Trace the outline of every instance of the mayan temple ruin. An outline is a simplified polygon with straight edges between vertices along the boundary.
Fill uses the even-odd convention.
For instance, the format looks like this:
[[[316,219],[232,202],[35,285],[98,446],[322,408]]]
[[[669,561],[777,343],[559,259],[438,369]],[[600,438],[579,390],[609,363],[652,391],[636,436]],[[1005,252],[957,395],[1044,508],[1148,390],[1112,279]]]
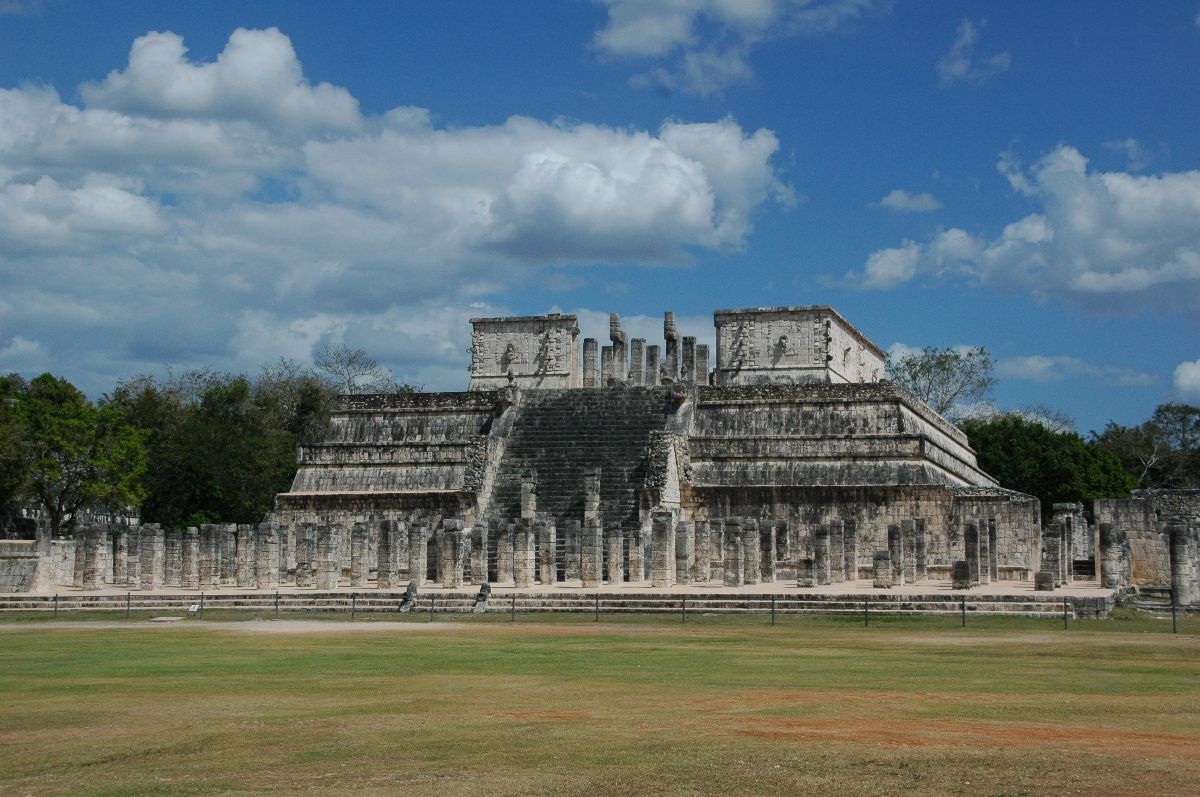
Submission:
[[[565,315],[474,319],[469,387],[462,392],[340,396],[323,443],[301,449],[294,483],[259,526],[222,524],[176,531],[148,525],[85,524],[73,541],[39,537],[26,587],[130,585],[141,589],[308,588],[497,585],[528,589],[558,586],[666,588],[685,585],[725,589],[765,583],[812,589],[856,582],[882,589],[923,583],[961,590],[997,582],[1020,582],[1046,591],[1084,579],[1108,589],[1175,590],[1185,602],[1196,600],[1200,496],[1184,491],[1094,502],[1091,523],[1080,504],[1058,504],[1046,519],[1036,498],[1001,488],[980,468],[964,434],[915,397],[885,380],[885,353],[829,306],[719,310],[714,313],[716,351],[678,333],[672,313],[665,313],[662,341],[630,340],[614,313],[608,343],[580,338],[576,317]]]

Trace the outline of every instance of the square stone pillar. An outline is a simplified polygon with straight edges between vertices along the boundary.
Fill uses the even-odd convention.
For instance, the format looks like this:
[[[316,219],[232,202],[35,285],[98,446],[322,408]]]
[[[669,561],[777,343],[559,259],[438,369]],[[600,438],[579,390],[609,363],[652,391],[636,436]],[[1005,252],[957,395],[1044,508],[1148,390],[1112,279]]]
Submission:
[[[640,338],[631,339],[630,350],[629,384],[633,386],[641,386],[645,384],[646,369],[645,366],[645,340]]]
[[[1042,546],[1042,570],[1052,573],[1054,586],[1061,586],[1061,553],[1060,549],[1061,539],[1061,529],[1057,523],[1051,523],[1041,532]]]
[[[716,560],[716,565],[720,570],[719,580],[715,574],[709,579],[718,580],[724,583],[725,579],[726,553],[725,540],[725,522],[723,518],[710,518],[709,523],[710,536],[713,555]]]
[[[236,583],[239,588],[253,588],[257,585],[256,566],[255,536],[251,525],[239,524],[236,528],[236,539],[235,543],[237,567]]]
[[[989,539],[987,523],[986,519],[980,518],[979,523],[979,583],[983,584],[987,584],[991,582],[991,572],[990,568],[991,552],[989,544]]]
[[[165,554],[165,543],[163,530],[159,524],[147,524],[140,527],[141,537],[141,579],[140,588],[144,590],[154,590],[161,589],[163,585]]]
[[[695,356],[696,338],[692,336],[683,336],[682,342],[680,377],[681,381],[688,383],[695,383],[696,363]]]
[[[659,385],[661,381],[660,372],[660,347],[657,345],[648,345],[646,348],[645,361],[645,376],[644,381],[647,386],[655,386]]]
[[[987,518],[988,530],[989,551],[988,568],[989,574],[992,581],[999,581],[999,572],[998,529],[996,519],[992,517]],[[1097,569],[1097,576],[1099,572]]]
[[[979,584],[980,547],[979,542],[979,525],[976,520],[972,520],[967,523],[964,537],[965,547],[965,558],[968,570],[968,580],[972,586]]]
[[[294,524],[288,523],[276,523],[275,528],[275,534],[278,558],[278,565],[277,584],[285,584],[289,582],[289,574],[293,567],[294,555]]]
[[[757,520],[749,517],[740,519],[740,535],[743,541],[743,561],[744,567],[743,584],[758,584],[761,580],[761,542]],[[726,533],[730,533],[730,520],[727,520]],[[739,520],[735,518],[731,521],[737,522]]]
[[[900,524],[894,523],[887,526],[887,537],[890,563],[892,567],[892,576],[891,581],[893,585],[904,585],[904,571],[903,567],[904,555],[904,540]]]
[[[619,523],[611,523],[606,530],[605,541],[607,552],[607,580],[610,585],[619,585],[624,582],[624,532]]]
[[[260,589],[275,589],[279,584],[279,529],[274,523],[268,522],[259,524],[255,530],[256,539],[255,543],[256,563],[256,586]]]
[[[844,519],[843,540],[843,556],[844,580],[850,582],[857,581],[859,577],[858,558],[858,524],[855,518]]]
[[[350,587],[366,587],[369,578],[370,568],[370,534],[367,525],[361,522],[356,522],[351,526],[350,541],[351,552],[350,575]]]
[[[380,522],[380,530],[377,554],[377,588],[382,589],[396,589],[401,586],[400,571],[400,550],[399,539],[400,535],[407,535],[407,526],[401,521],[386,519]]]
[[[589,517],[585,521],[582,531],[581,562],[581,573],[582,587],[598,587],[603,580],[603,537],[599,519],[594,517]]]
[[[464,563],[463,536],[462,532],[463,524],[462,519],[444,519],[438,537],[438,548],[441,561],[440,569],[441,583],[444,588],[460,588],[463,584]]]
[[[1196,575],[1196,547],[1191,530],[1187,526],[1180,524],[1171,524],[1166,527],[1169,545],[1171,584],[1175,604],[1185,606],[1195,603],[1200,595]]]
[[[760,564],[761,580],[765,583],[773,583],[776,579],[776,527],[773,521],[764,518],[759,524],[759,536],[761,544],[761,560]]]
[[[675,572],[676,582],[680,584],[689,584],[692,579],[692,573],[695,563],[695,542],[691,525],[686,521],[681,520],[676,524],[675,544],[676,567]]]
[[[426,584],[427,566],[427,547],[429,531],[429,525],[427,520],[421,519],[414,522],[409,528],[409,571],[408,578],[410,583],[420,586]]]
[[[564,578],[568,580],[581,579],[582,530],[582,526],[579,520],[571,519],[566,522],[564,545]]]
[[[102,584],[102,576],[99,565],[99,557],[103,534],[99,526],[89,525],[76,531],[77,557],[81,556],[82,566],[78,568],[80,573],[80,586],[85,590],[99,589]]]
[[[296,537],[296,550],[295,583],[297,587],[308,588],[314,587],[316,550],[316,525],[311,523],[301,523],[297,530]]]
[[[814,581],[816,585],[828,585],[832,583],[832,571],[830,559],[831,539],[829,526],[825,524],[818,524],[813,531],[813,555]]]
[[[695,349],[695,371],[697,384],[705,385],[709,384],[710,364],[709,346],[706,344],[698,344]]]
[[[915,518],[915,560],[916,580],[921,581],[926,580],[928,575],[927,566],[928,529],[925,518]]]
[[[218,524],[219,533],[219,566],[218,577],[220,586],[237,586],[237,524]]]
[[[112,539],[113,549],[113,580],[115,584],[130,584],[128,573],[129,526],[115,528]],[[138,584],[131,584],[132,587]]]
[[[603,346],[601,349],[601,385],[605,387],[610,386],[614,380],[613,371],[614,367],[613,360],[613,346]]]
[[[535,540],[531,521],[522,520],[516,527],[515,531],[513,555],[513,575],[515,588],[529,588],[534,582],[536,560],[534,544]]]
[[[892,581],[893,571],[890,554],[888,550],[877,550],[873,556],[873,580],[872,584],[874,588],[881,589],[891,588],[893,585]]]
[[[497,583],[514,584],[514,546],[516,534],[516,525],[509,522],[501,522],[498,528],[496,555]]]
[[[712,539],[708,521],[697,521],[695,525],[694,538],[694,552],[692,574],[692,581],[699,583],[705,583],[710,582],[712,553]]]
[[[489,530],[486,523],[479,521],[471,528],[470,567],[472,584],[481,585],[489,582],[488,564]]]
[[[841,583],[845,581],[845,558],[844,521],[836,518],[829,521],[826,526],[829,535],[828,546],[828,552],[829,568],[831,583]]]
[[[199,529],[195,527],[188,527],[182,533],[181,588],[194,590],[200,587],[200,568],[199,564],[200,550],[200,544]]]
[[[544,585],[552,585],[558,583],[557,540],[557,529],[553,522],[545,520],[537,520],[534,525],[537,548],[537,573],[539,582]]]
[[[315,587],[322,592],[335,590],[340,586],[341,566],[341,544],[343,528],[340,524],[321,523],[316,530]]]
[[[164,534],[163,586],[167,588],[179,588],[182,584],[182,531],[178,529],[165,529]]]
[[[676,555],[675,550],[675,533],[671,513],[654,513],[652,520],[652,568],[651,579],[653,587],[671,587],[675,582]]]
[[[98,564],[101,574],[101,583],[125,584],[132,588],[138,588],[141,581],[141,558],[140,554],[141,536],[139,527],[130,525],[127,519],[122,518],[118,524],[110,527],[102,526],[110,537],[119,532],[125,536],[127,542],[126,555],[125,579],[121,582],[117,582],[114,577],[110,582],[104,575],[107,571],[103,564]],[[109,545],[104,545],[99,552],[102,561],[112,555],[109,551]]]
[[[202,590],[215,588],[219,583],[220,553],[220,542],[221,532],[220,527],[214,524],[201,524],[199,528],[198,569],[198,588]]]
[[[663,377],[670,382],[679,381],[680,360],[679,353],[679,337],[676,326],[674,312],[665,312],[664,317],[665,356],[663,370]]]
[[[619,314],[610,313],[610,339],[612,343],[612,376],[617,384],[624,384],[628,378],[629,371],[627,345],[627,334],[621,329]]]
[[[744,572],[745,568],[744,555],[744,543],[741,535],[736,527],[731,528],[727,519],[723,539],[723,574],[723,582],[726,587],[741,587],[744,583]]]
[[[916,572],[916,524],[912,518],[904,518],[900,523],[903,542],[903,583],[908,584],[915,583],[917,579]]]
[[[583,344],[583,387],[588,388],[598,387],[600,383],[599,365],[597,351],[597,340],[593,338],[585,338]]]

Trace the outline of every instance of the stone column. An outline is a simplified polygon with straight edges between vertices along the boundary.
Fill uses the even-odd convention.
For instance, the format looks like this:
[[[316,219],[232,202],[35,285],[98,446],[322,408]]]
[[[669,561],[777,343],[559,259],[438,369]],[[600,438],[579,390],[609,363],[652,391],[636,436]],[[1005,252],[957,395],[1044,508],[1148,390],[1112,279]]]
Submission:
[[[278,550],[278,567],[277,584],[287,584],[289,579],[289,572],[293,567],[292,562],[294,558],[294,523],[276,523],[275,528],[276,545]]]
[[[887,550],[877,550],[873,556],[873,587],[879,589],[886,589],[893,587],[892,578],[892,566],[890,554]]]
[[[499,531],[497,539],[497,583],[514,584],[514,555],[516,532],[516,525],[508,522],[502,522],[499,527]]]
[[[612,343],[613,358],[612,365],[612,374],[617,384],[624,384],[628,377],[627,334],[621,329],[619,314],[610,313],[610,339]]]
[[[652,587],[671,587],[675,582],[675,567],[676,563],[674,527],[670,513],[663,512],[654,514],[652,520],[653,537],[652,544]]]
[[[546,520],[536,520],[535,525],[535,532],[537,540],[538,562],[538,579],[542,585],[552,585],[558,583],[557,550],[557,531],[554,523]]]
[[[787,576],[783,566],[793,567],[796,556],[792,543],[790,527],[788,521],[783,519],[775,521],[775,533],[777,556],[777,578],[781,579]]]
[[[125,579],[123,583],[132,588],[139,587],[141,580],[141,559],[140,555],[141,537],[139,527],[131,525],[127,519],[121,518],[118,524],[107,528],[110,533],[115,533],[119,530],[125,537],[127,542],[126,557]],[[108,545],[104,545],[99,553],[102,559],[108,555]],[[105,571],[103,565],[98,565],[102,571],[101,583],[107,580],[102,576]],[[114,578],[113,583],[117,583]]]
[[[694,542],[694,551],[692,575],[692,582],[706,583],[710,581],[712,553],[712,539],[708,521],[696,521],[695,525]]]
[[[999,569],[998,532],[996,519],[990,516],[987,521],[988,527],[989,556],[988,565],[989,574],[992,581],[999,581]]]
[[[219,569],[218,574],[220,586],[237,586],[237,524],[219,524]]]
[[[370,550],[370,536],[368,527],[363,523],[357,522],[352,525],[350,539],[351,552],[350,587],[366,587],[369,578],[370,568],[369,554]]]
[[[645,360],[645,384],[649,386],[655,386],[659,385],[661,381],[660,374],[660,347],[657,345],[649,345],[646,347]]]
[[[182,586],[182,531],[178,529],[166,529],[164,533],[164,561],[163,586],[178,588]]]
[[[1187,606],[1197,601],[1197,589],[1193,547],[1189,528],[1180,524],[1167,525],[1166,531],[1169,537],[1171,574],[1171,585],[1176,605]]]
[[[696,361],[695,355],[696,338],[691,336],[683,336],[682,341],[681,370],[681,380],[688,383],[695,383]]]
[[[633,338],[630,344],[630,362],[628,378],[629,384],[636,386],[641,386],[645,384],[646,369],[645,364],[645,339],[639,338]]]
[[[102,584],[102,576],[99,565],[100,546],[103,538],[102,530],[96,525],[89,525],[76,531],[77,545],[77,557],[82,553],[82,561],[80,585],[83,589],[99,589]],[[77,542],[82,535],[82,546]]]
[[[927,577],[927,549],[928,543],[926,518],[915,518],[915,573],[917,581],[924,581]]]
[[[706,344],[698,344],[695,349],[695,363],[696,383],[703,385],[707,385],[709,381],[710,363],[709,346]]]
[[[601,384],[606,387],[611,385],[614,379],[613,374],[613,346],[603,346],[601,349]]]
[[[956,560],[952,563],[951,574],[952,589],[959,590],[963,590],[970,589],[972,585],[970,569],[969,563],[965,560]]]
[[[464,569],[462,536],[463,520],[455,518],[447,518],[442,521],[442,528],[438,535],[438,546],[441,563],[440,567],[441,583],[444,588],[458,588],[462,587]]]
[[[809,558],[804,558],[796,560],[796,572],[797,586],[800,588],[810,588],[816,586],[814,561]]]
[[[626,536],[628,548],[628,565],[626,576],[630,582],[645,582],[645,546],[646,542],[644,532],[639,523],[633,523],[626,528]]]
[[[745,568],[743,539],[735,526],[730,532],[727,518],[726,525],[726,532],[723,537],[724,546],[724,573],[723,584],[728,587],[738,587],[743,586]]]
[[[827,525],[829,538],[828,543],[828,554],[830,583],[840,583],[845,581],[845,566],[844,557],[845,553],[844,532],[844,521],[835,518],[829,521]]]
[[[199,529],[195,527],[188,527],[182,533],[181,587],[185,589],[198,589],[200,585],[200,540]]]
[[[140,553],[141,559],[141,577],[140,588],[144,590],[154,590],[161,589],[163,585],[165,550],[163,530],[159,524],[147,524],[140,527],[141,537]]]
[[[903,542],[903,560],[902,564],[903,574],[903,583],[908,584],[915,583],[917,579],[916,572],[916,525],[914,519],[906,518],[900,521],[901,534]]]
[[[279,531],[274,523],[266,522],[258,525],[255,531],[256,538],[255,549],[257,560],[255,569],[256,573],[256,585],[258,589],[275,589],[279,584]]]
[[[1054,574],[1054,586],[1061,585],[1061,553],[1060,549],[1061,539],[1061,530],[1058,524],[1052,523],[1042,530],[1042,570],[1048,571]]]
[[[844,520],[843,539],[843,581],[858,581],[857,536],[857,520],[853,518]]]
[[[979,584],[987,584],[991,582],[990,567],[991,550],[989,546],[987,523],[986,519],[981,518],[979,522]]]
[[[377,568],[377,588],[390,590],[398,588],[400,584],[400,553],[399,536],[408,534],[406,526],[402,521],[388,519],[381,521],[379,541],[377,552],[378,559]]]
[[[624,583],[624,536],[622,527],[617,523],[610,523],[606,529],[605,540],[607,551],[607,579],[610,584],[618,585]]]
[[[341,559],[340,545],[342,534],[342,525],[323,523],[316,528],[315,585],[319,591],[329,591],[337,589],[340,583]]]
[[[409,528],[409,582],[419,587],[425,585],[427,572],[427,561],[428,521],[423,518],[414,522]]]
[[[303,523],[298,527],[296,537],[296,548],[295,583],[297,587],[310,588],[314,586],[316,547],[316,526],[311,523]]]
[[[814,528],[813,545],[814,560],[813,561],[815,585],[828,585],[832,583],[832,576],[830,558],[831,543],[830,538],[830,528],[824,524],[819,524]]]
[[[568,580],[581,579],[582,525],[578,519],[569,519],[566,524],[564,544],[564,578]]]
[[[765,583],[773,583],[776,579],[776,552],[777,544],[775,523],[768,519],[759,522],[759,537],[761,545],[761,560],[760,564],[761,580]]]
[[[235,553],[237,572],[235,578],[236,584],[240,589],[252,588],[257,584],[256,567],[256,553],[254,547],[255,541],[251,526],[239,523],[235,528]]]
[[[971,520],[966,524],[965,541],[965,559],[967,563],[971,586],[979,583],[980,558],[979,533],[979,525],[977,521]]]
[[[674,312],[665,312],[664,319],[665,358],[663,369],[663,377],[672,382],[678,381],[680,365],[679,354],[679,336],[675,322]]]
[[[752,517],[741,518],[740,526],[743,543],[744,571],[743,584],[757,584],[761,582],[761,567],[762,555],[758,521]]]
[[[535,567],[534,535],[531,521],[522,520],[516,527],[515,531],[513,555],[513,569],[514,585],[518,588],[528,588],[533,584]]]
[[[593,388],[599,386],[599,380],[597,350],[597,340],[593,338],[585,338],[583,344],[583,387],[588,388]]]
[[[202,524],[199,528],[198,573],[198,589],[210,589],[219,585],[220,553],[220,527],[214,524]]]
[[[489,582],[488,564],[489,530],[486,523],[479,521],[471,528],[471,545],[470,558],[471,580],[474,585],[481,585]]]
[[[887,525],[887,537],[890,560],[893,569],[891,581],[893,585],[900,585],[904,583],[903,572],[904,548],[904,540],[900,524],[895,523]]]
[[[1128,544],[1125,534],[1117,529],[1110,523],[1101,523],[1099,528],[1101,555],[1101,571],[1100,576],[1102,586],[1109,589],[1119,589],[1129,586],[1129,573],[1122,563],[1128,559],[1123,556],[1123,549]]]
[[[581,578],[583,587],[598,587],[603,580],[603,537],[599,519],[595,517],[588,517],[585,521],[582,531],[581,560]]]
[[[721,569],[720,580],[724,583],[725,577],[724,572],[726,561],[725,532],[724,534],[725,523],[723,518],[710,518],[709,523],[711,544],[714,557],[718,560],[718,565]]]
[[[676,583],[681,584],[691,583],[691,577],[695,562],[695,542],[691,524],[686,521],[681,520],[676,524],[675,543],[675,550],[676,564],[675,573]]]
[[[130,528],[126,526],[119,526],[114,529],[112,541],[114,550],[113,561],[113,583],[118,584],[129,584],[133,586],[138,586],[129,581],[128,571],[129,541]]]

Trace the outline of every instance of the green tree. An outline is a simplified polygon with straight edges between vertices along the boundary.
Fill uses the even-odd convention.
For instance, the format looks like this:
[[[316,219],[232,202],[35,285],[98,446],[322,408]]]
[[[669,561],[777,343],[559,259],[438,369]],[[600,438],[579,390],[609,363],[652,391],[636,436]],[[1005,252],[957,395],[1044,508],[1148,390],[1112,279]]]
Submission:
[[[979,465],[1004,487],[1036,496],[1042,501],[1044,513],[1048,512],[1052,503],[1059,502],[1125,497],[1137,483],[1113,453],[1097,443],[1086,441],[1074,432],[1055,432],[1038,423],[1010,414],[986,420],[966,420],[962,427],[977,455]]]
[[[27,500],[29,487],[29,469],[28,446],[24,426],[22,400],[27,390],[27,384],[18,374],[11,374],[0,378],[0,528],[15,524],[20,509]]]
[[[937,413],[953,420],[957,416],[962,405],[983,401],[996,383],[992,374],[993,362],[987,351],[982,347],[967,349],[927,347],[919,352],[888,358],[887,371],[890,380],[927,403]]]
[[[1095,441],[1118,458],[1127,471],[1134,475],[1140,487],[1189,488],[1200,488],[1200,407],[1175,403],[1158,405],[1150,419],[1140,425],[1128,427],[1111,422],[1107,424],[1103,432],[1091,434]]]
[[[115,511],[139,505],[145,495],[143,481],[146,465],[146,455],[142,433],[126,423],[117,408],[104,404],[96,407],[77,389],[66,380],[43,374],[30,382],[23,396],[18,399],[24,426],[30,495],[45,508],[54,534],[73,524],[78,510],[86,506],[96,506]]]

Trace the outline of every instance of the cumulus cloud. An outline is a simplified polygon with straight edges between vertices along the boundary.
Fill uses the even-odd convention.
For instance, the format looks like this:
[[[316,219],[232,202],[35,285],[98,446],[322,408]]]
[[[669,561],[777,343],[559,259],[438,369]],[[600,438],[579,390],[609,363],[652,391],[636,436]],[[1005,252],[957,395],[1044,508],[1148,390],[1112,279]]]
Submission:
[[[902,189],[894,189],[877,202],[878,206],[901,212],[926,212],[939,209],[943,206],[932,194],[925,192],[915,194]]]
[[[595,34],[592,47],[604,56],[620,59],[650,59],[662,62],[633,78],[634,86],[660,88],[704,96],[716,94],[734,85],[750,82],[754,74],[749,58],[755,46],[771,38],[820,35],[841,29],[884,5],[878,0],[596,0],[608,7],[608,22]]]
[[[287,36],[274,30],[235,32],[214,62],[192,60],[178,35],[152,32],[135,41],[127,66],[83,87],[81,107],[40,86],[0,89],[0,330],[39,343],[47,368],[93,375],[92,389],[111,387],[114,378],[168,365],[250,368],[279,353],[304,359],[312,346],[341,335],[401,371],[410,366],[429,387],[462,387],[468,319],[498,295],[545,270],[577,263],[655,264],[686,259],[691,249],[730,250],[742,247],[764,202],[789,199],[771,162],[779,144],[771,130],[745,130],[731,118],[702,123],[671,121],[652,131],[514,117],[494,125],[448,129],[434,126],[427,109],[401,106],[378,116],[363,116],[347,89],[308,80]],[[24,342],[0,339],[0,367],[18,362]]]
[[[1046,383],[1080,377],[1091,377],[1105,384],[1120,386],[1143,386],[1153,384],[1158,380],[1153,375],[1118,366],[1093,364],[1072,356],[1060,356],[1031,355],[1005,358],[996,363],[996,375],[1006,378]]]
[[[1200,400],[1200,359],[1182,362],[1175,368],[1173,375],[1173,385],[1176,392],[1186,399],[1196,401]]]
[[[1126,159],[1130,170],[1135,171],[1141,171],[1148,167],[1154,159],[1154,155],[1143,145],[1134,138],[1127,138],[1105,142],[1104,147],[1109,150],[1123,155]]]
[[[949,51],[938,61],[936,68],[941,84],[947,86],[957,83],[964,83],[978,85],[999,74],[1008,70],[1011,64],[1011,54],[1005,51],[983,56],[979,55],[975,52],[983,22],[977,23],[968,18],[964,18],[959,25]]]
[[[880,250],[869,256],[862,271],[847,276],[865,288],[888,289],[922,275],[966,275],[1003,288],[1025,290],[1039,296],[1060,296],[1105,307],[1150,306],[1194,311],[1200,304],[1200,170],[1147,176],[1089,170],[1087,160],[1077,149],[1063,144],[1027,170],[1011,155],[1002,156],[998,167],[1016,192],[1041,205],[1038,211],[1006,225],[999,235],[989,239],[957,228],[936,233],[927,243],[905,242],[899,247]]]

